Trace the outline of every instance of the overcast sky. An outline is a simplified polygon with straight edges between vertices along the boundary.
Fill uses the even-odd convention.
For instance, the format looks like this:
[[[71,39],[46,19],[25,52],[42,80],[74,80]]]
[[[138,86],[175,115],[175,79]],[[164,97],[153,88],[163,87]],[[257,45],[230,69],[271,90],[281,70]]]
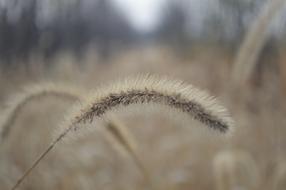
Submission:
[[[137,29],[147,31],[151,30],[155,27],[158,22],[159,17],[164,3],[165,3],[169,0],[113,0],[123,12],[127,17],[130,21]]]
[[[211,6],[212,8],[217,4],[218,0],[113,0],[119,8],[121,8],[127,17],[131,22],[138,30],[149,31],[155,28],[158,23],[165,4],[169,1],[178,1],[184,4],[182,6],[188,6],[189,15],[191,19],[190,22],[191,27],[199,29],[201,28],[202,21],[209,11],[208,10]]]

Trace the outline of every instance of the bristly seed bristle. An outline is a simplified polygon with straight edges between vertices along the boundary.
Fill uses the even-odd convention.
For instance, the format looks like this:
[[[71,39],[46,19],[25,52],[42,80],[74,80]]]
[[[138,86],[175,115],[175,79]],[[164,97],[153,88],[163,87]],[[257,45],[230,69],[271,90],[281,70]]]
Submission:
[[[171,109],[177,110],[177,111],[188,114],[192,118],[199,121],[212,129],[225,133],[233,126],[233,122],[225,108],[218,103],[215,99],[204,92],[190,85],[185,84],[181,81],[171,80],[164,78],[151,75],[143,75],[136,77],[132,77],[122,81],[110,85],[97,90],[88,97],[86,101],[82,103],[79,107],[75,107],[71,116],[72,120],[67,120],[63,127],[67,130],[67,125],[76,130],[78,124],[87,122],[91,122],[96,118],[100,118],[109,112],[120,107],[126,107],[133,104],[143,105],[144,104],[158,104],[167,106]]]
[[[171,108],[175,108],[181,111],[189,114],[201,122],[214,129],[225,133],[228,129],[228,124],[216,116],[208,113],[199,103],[195,102],[182,98],[180,94],[167,95],[157,92],[153,90],[151,91],[146,89],[141,91],[139,90],[134,90],[117,94],[111,94],[107,97],[93,104],[89,111],[85,112],[81,117],[78,117],[77,123],[89,121],[92,122],[94,117],[100,117],[108,111],[115,107],[120,105],[127,106],[131,104],[136,104],[153,103],[164,104],[170,106]]]

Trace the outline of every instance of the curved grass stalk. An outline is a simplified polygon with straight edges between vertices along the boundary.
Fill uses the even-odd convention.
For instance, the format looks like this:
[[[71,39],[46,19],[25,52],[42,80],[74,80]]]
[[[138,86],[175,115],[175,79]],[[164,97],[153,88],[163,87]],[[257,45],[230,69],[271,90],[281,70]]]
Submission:
[[[164,105],[182,114],[186,114],[190,117],[201,122],[211,129],[224,133],[230,130],[233,126],[233,122],[225,108],[219,105],[216,100],[204,92],[199,90],[191,85],[184,84],[182,81],[172,80],[165,78],[161,78],[151,75],[141,75],[139,76],[125,79],[99,89],[87,97],[87,99],[73,109],[70,116],[63,122],[62,127],[63,130],[56,136],[54,140],[17,182],[12,188],[12,190],[16,189],[28,175],[49,152],[70,133],[75,132],[80,129],[79,124],[83,124],[98,119],[103,118],[106,113],[135,104],[142,105],[149,104],[153,105],[155,104]]]
[[[243,41],[235,59],[232,73],[233,81],[237,86],[245,82],[249,77],[253,71],[259,55],[267,39],[269,26],[274,18],[284,5],[286,1],[284,0],[268,0],[258,16],[251,25],[249,30],[246,34],[245,38]]]
[[[66,98],[72,100],[79,100],[80,95],[80,91],[76,89],[68,88],[63,85],[56,85],[52,83],[47,83],[43,84],[39,84],[37,85],[27,86],[24,90],[25,92],[16,96],[10,100],[8,109],[6,110],[1,119],[2,123],[0,123],[0,137],[2,141],[6,139],[9,136],[11,129],[19,115],[21,114],[25,106],[34,101],[45,97],[61,97]]]

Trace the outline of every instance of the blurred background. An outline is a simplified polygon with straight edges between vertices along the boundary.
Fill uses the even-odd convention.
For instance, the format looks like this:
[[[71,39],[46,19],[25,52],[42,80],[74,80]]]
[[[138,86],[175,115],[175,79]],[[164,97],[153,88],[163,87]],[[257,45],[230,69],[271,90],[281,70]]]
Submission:
[[[101,62],[120,52],[136,48],[162,46],[174,49],[176,53],[190,55],[190,48],[201,46],[212,47],[221,50],[225,48],[232,53],[236,51],[253,20],[266,0],[204,0],[200,1],[194,0],[181,0],[177,1],[167,0],[149,0],[136,2],[129,0],[28,0],[21,1],[16,0],[1,0],[0,7],[1,13],[0,17],[1,37],[1,65],[9,65],[18,61],[25,62],[34,55],[40,56],[46,59],[51,59],[62,52],[68,52],[78,59],[83,59],[88,49],[93,48],[95,53],[102,58]],[[285,13],[280,13],[270,26],[271,34],[267,42],[267,47],[278,46],[283,48],[285,32]]]
[[[94,89],[102,83],[138,73],[155,73],[181,79],[208,91],[219,99],[230,111],[237,125],[232,137],[227,139],[217,134],[207,134],[191,126],[201,126],[197,123],[178,124],[173,118],[163,116],[159,113],[124,114],[118,116],[134,135],[139,145],[138,152],[139,156],[149,172],[157,189],[190,189],[221,190],[286,189],[286,106],[285,102],[286,90],[286,3],[276,9],[270,22],[266,24],[267,35],[262,35],[263,28],[255,34],[262,37],[260,49],[250,76],[240,86],[232,82],[236,60],[246,36],[265,8],[272,5],[270,0],[98,0],[0,0],[0,114],[4,115],[9,108],[11,97],[23,92],[23,88],[30,84],[45,82],[62,83],[86,89]],[[68,146],[53,153],[23,184],[22,189],[151,189],[150,184],[144,180],[130,159],[121,156],[111,148],[102,134],[87,134],[72,147]],[[51,134],[72,104],[55,98],[44,98],[44,100],[36,100],[25,106],[24,111],[17,117],[8,139],[0,147],[0,188],[9,189],[17,179],[50,141]]]

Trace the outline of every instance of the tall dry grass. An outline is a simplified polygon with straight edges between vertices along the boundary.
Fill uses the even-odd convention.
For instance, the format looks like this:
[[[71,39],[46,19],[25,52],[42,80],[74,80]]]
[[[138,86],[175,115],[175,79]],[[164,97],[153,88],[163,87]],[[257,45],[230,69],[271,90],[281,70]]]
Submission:
[[[228,65],[230,56],[222,51],[220,56],[206,50],[196,52],[196,56],[183,61],[178,59],[168,50],[168,59],[158,51],[155,57],[143,63],[139,61],[146,55],[142,49],[134,49],[135,55],[130,55],[126,52],[115,56],[110,65],[99,65],[90,63],[88,70],[82,71],[81,79],[84,83],[77,85],[87,89],[92,88],[103,81],[114,80],[118,77],[143,72],[154,72],[181,78],[186,81],[209,90],[213,94],[220,97],[230,110],[236,122],[237,127],[230,139],[219,138],[217,141],[214,134],[209,135],[197,129],[202,128],[201,123],[191,120],[177,122],[178,118],[172,113],[166,116],[161,113],[145,112],[134,117],[133,107],[127,116],[122,113],[124,109],[119,108],[111,111],[121,114],[119,118],[130,128],[140,146],[136,150],[140,159],[149,171],[152,181],[156,182],[156,189],[188,190],[193,189],[212,190],[216,183],[216,178],[210,173],[213,166],[213,159],[222,149],[241,150],[250,154],[263,178],[252,183],[260,184],[258,189],[265,190],[272,189],[279,172],[273,166],[273,160],[277,160],[277,156],[285,157],[286,151],[282,148],[286,145],[285,136],[285,107],[283,94],[279,94],[279,87],[273,82],[272,73],[267,70],[264,77],[268,85],[264,85],[259,89],[250,90],[242,86],[235,97],[227,91],[225,84],[231,74]],[[103,134],[87,132],[84,137],[58,147],[32,172],[19,189],[67,189],[71,190],[86,189],[149,189],[141,174],[131,159],[122,157],[115,152]],[[14,124],[15,128],[10,131],[9,139],[13,140],[13,146],[0,145],[0,189],[9,189],[32,163],[34,156],[38,155],[40,150],[49,144],[43,143],[45,137],[50,135],[45,128],[57,128],[63,116],[64,110],[70,110],[69,103],[63,98],[46,97],[32,101],[22,109]],[[1,99],[10,96],[11,92],[15,92],[18,86],[29,83],[35,79],[30,76],[14,74],[4,80],[13,83],[1,83]],[[75,134],[93,126],[106,127],[96,117],[93,123],[79,124],[79,129]],[[234,163],[232,167],[240,168],[239,164]],[[22,133],[20,138],[12,133]],[[58,119],[54,119],[52,115],[58,115]],[[5,104],[2,100],[1,111]],[[194,126],[194,128],[182,127],[183,126]],[[64,104],[65,106],[54,106],[58,104]],[[32,126],[34,131],[28,131]],[[233,174],[241,176],[240,172]],[[150,103],[146,105],[150,110]],[[189,118],[193,118],[189,115],[184,113]],[[34,117],[38,122],[32,121]],[[41,147],[36,149],[31,146]],[[103,89],[109,88],[103,85]],[[177,113],[177,109],[172,109]],[[9,151],[14,151],[11,155]],[[279,185],[282,189],[284,185]]]
[[[215,180],[216,188],[218,190],[227,190],[235,188],[242,189],[258,189],[260,182],[260,173],[258,167],[256,163],[250,154],[246,152],[237,150],[233,150],[229,151],[224,151],[217,154],[213,162],[214,171],[213,174]]]
[[[285,0],[268,0],[259,14],[254,20],[244,38],[238,51],[234,61],[233,72],[232,70],[233,80],[232,78],[234,84],[239,85],[243,84],[247,80],[248,80],[251,74],[255,68],[257,61],[261,51],[264,46],[267,39],[268,39],[269,27],[271,22],[280,11],[281,11],[285,4]]]

